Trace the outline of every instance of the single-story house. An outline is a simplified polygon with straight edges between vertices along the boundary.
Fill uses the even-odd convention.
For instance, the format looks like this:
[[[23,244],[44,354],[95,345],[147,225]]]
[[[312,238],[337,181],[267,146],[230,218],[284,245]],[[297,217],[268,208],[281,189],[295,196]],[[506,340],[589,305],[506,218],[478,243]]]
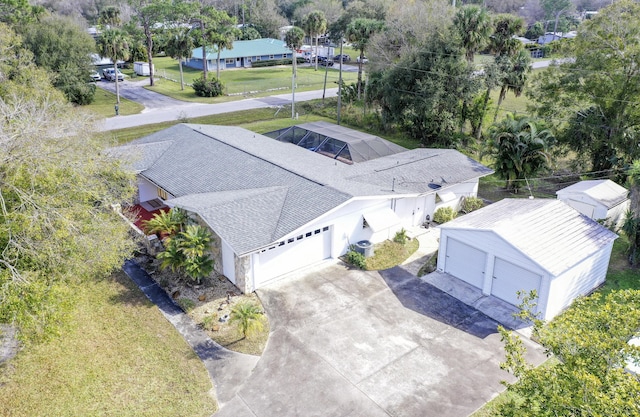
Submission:
[[[376,243],[392,237],[401,229],[420,225],[441,206],[458,206],[463,198],[477,195],[479,178],[491,174],[492,170],[453,149],[406,149],[377,137],[327,123],[309,127],[323,133],[311,132],[305,137],[324,138],[311,147],[273,139],[238,127],[180,124],[155,133],[112,150],[113,155],[127,159],[138,174],[138,202],[152,202],[185,209],[211,230],[214,236],[212,248],[217,272],[223,274],[243,292],[250,292],[284,274],[324,260],[341,256],[355,243],[364,240]]]
[[[566,308],[576,297],[588,294],[604,282],[614,241],[617,235],[559,200],[545,199],[505,199],[441,225],[441,233],[437,268],[478,288],[486,295],[493,295],[515,306],[519,305],[518,291],[529,292],[534,289],[538,295],[536,311],[542,319],[549,320]]]
[[[548,43],[562,39],[571,39],[577,36],[577,31],[571,31],[569,32],[547,32],[539,37],[537,41],[538,45],[543,45]]]
[[[287,47],[284,41],[276,39],[267,38],[251,40],[234,41],[231,49],[223,48],[220,53],[220,69],[235,68],[246,68],[251,67],[253,62],[284,59],[292,59],[293,51]],[[193,50],[190,57],[185,63],[187,66],[198,69],[203,69],[203,55],[202,46]],[[215,70],[217,66],[217,48],[209,45],[206,49],[207,70]]]
[[[556,192],[558,199],[566,203],[588,217],[595,220],[605,220],[607,224],[617,226],[621,225],[630,206],[627,189],[610,180],[590,180],[582,181],[562,189]]]

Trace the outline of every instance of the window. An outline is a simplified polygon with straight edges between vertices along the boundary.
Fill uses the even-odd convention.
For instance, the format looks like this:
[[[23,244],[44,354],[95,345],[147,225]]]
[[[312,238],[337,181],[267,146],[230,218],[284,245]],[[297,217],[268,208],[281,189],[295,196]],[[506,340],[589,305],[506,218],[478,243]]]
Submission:
[[[273,59],[276,57],[274,55],[270,55],[269,58],[269,59]]]
[[[254,60],[258,61],[261,61],[261,57],[259,56],[254,58],[257,58]]]
[[[168,198],[167,192],[164,190],[160,188],[158,188],[157,191],[158,197],[159,197],[164,200],[167,200]]]
[[[232,58],[228,58],[226,59],[225,60],[225,64],[234,64],[235,62],[236,61]]]

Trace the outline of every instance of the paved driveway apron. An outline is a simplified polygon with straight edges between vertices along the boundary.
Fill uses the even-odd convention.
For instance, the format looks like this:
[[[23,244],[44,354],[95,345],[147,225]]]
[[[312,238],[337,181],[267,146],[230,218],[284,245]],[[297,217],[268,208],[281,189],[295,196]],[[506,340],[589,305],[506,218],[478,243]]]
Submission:
[[[503,358],[503,348],[496,330],[497,322],[398,267],[380,273],[351,270],[340,264],[302,276],[288,278],[258,291],[272,324],[272,333],[266,349],[252,375],[239,390],[232,400],[222,405],[219,415],[236,417],[337,416],[467,416],[503,389],[499,381],[512,378],[498,367]],[[534,345],[525,340],[527,346]]]

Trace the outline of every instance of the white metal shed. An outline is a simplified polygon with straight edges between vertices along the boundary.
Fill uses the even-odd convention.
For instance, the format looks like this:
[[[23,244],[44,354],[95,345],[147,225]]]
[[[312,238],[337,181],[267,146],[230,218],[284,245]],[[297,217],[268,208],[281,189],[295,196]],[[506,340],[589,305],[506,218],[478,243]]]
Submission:
[[[577,183],[560,190],[556,192],[558,199],[563,201],[583,214],[595,220],[602,220],[607,219],[607,224],[618,225],[624,220],[625,213],[629,208],[628,190],[621,186],[610,180],[585,180]]]
[[[482,290],[483,294],[495,296],[514,305],[521,304],[517,292],[535,290],[538,295],[536,312],[545,320],[551,319],[569,305],[576,297],[587,294],[604,282],[614,241],[617,235],[559,200],[505,199],[442,225],[438,258],[438,269],[462,280]]]

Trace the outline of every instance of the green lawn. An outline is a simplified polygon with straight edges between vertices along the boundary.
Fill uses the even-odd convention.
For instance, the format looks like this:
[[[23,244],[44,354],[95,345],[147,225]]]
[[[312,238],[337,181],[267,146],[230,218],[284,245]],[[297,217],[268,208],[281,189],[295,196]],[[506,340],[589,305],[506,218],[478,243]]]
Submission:
[[[91,105],[83,107],[83,108],[91,111],[103,117],[108,117],[115,116],[115,111],[116,95],[101,88],[97,87],[93,103]],[[124,115],[139,114],[144,108],[144,106],[135,102],[126,99],[120,96],[119,114]]]
[[[156,86],[147,88],[160,93],[183,101],[209,103],[225,102],[249,96],[264,96],[282,93],[287,93],[291,91],[291,79],[292,71],[290,66],[282,66],[247,69],[232,69],[220,71],[220,79],[224,87],[224,96],[213,98],[197,97],[191,87],[185,85],[185,90],[180,89],[180,81],[179,69],[177,61],[167,57],[159,57],[154,59],[154,64],[158,78]],[[325,67],[316,69],[301,64],[298,68],[296,91],[305,91],[318,90],[324,88],[325,74]],[[339,76],[339,72],[337,68],[328,68],[326,84],[327,89],[336,87]],[[183,66],[184,77],[185,83],[189,84],[196,78],[200,77],[202,71],[193,69]],[[355,82],[358,74],[343,72],[343,79],[345,83]],[[216,71],[210,71],[211,76],[215,77]]]
[[[7,365],[0,369],[0,416],[11,416],[209,416],[217,410],[216,400],[210,396],[212,384],[202,362],[155,306],[146,298],[133,282],[120,272],[109,279],[87,283],[76,288],[79,301],[72,315],[70,325],[61,337],[48,343],[30,347],[20,353]]]

